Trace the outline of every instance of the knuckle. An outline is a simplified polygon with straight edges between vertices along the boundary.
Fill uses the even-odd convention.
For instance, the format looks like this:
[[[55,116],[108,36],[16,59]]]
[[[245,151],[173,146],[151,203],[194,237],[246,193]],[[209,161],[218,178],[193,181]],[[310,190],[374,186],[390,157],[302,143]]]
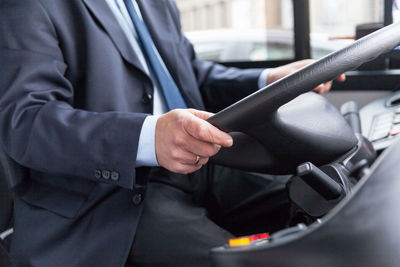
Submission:
[[[175,149],[171,151],[170,154],[172,160],[176,161],[180,159],[180,154],[178,150]]]
[[[209,157],[215,155],[216,153],[215,148],[212,146],[207,146],[205,149],[205,156]]]
[[[179,116],[181,114],[181,110],[179,109],[173,109],[175,110],[171,110],[169,113],[174,116]]]
[[[179,147],[185,144],[185,141],[183,137],[179,135],[175,135],[173,139],[173,143],[174,145]]]
[[[214,145],[212,146],[213,154],[213,155],[217,154],[219,151],[221,147],[216,145]]]
[[[219,145],[214,145],[215,153],[216,154],[221,150],[221,146]]]
[[[186,117],[182,111],[183,110],[176,109],[178,110],[169,111],[171,112],[173,117],[174,117],[174,121],[176,125],[183,125],[185,120],[186,120]]]
[[[202,139],[208,139],[210,135],[208,127],[203,124],[201,124],[200,126],[199,124],[198,131],[198,136]]]
[[[176,119],[175,123],[177,128],[180,129],[182,129],[183,128],[185,124],[185,120],[182,116],[178,116]]]

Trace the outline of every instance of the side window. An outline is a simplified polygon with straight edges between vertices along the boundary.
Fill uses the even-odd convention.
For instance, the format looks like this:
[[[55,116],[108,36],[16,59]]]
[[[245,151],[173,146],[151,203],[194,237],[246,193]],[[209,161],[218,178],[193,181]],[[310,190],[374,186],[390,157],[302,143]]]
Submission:
[[[345,46],[353,42],[356,34],[356,26],[364,24],[383,24],[384,6],[384,0],[336,0],[332,1],[310,0],[311,40],[311,54],[313,58],[319,58]]]
[[[186,35],[194,45],[200,58],[222,62],[238,62],[295,60],[293,9],[293,0],[175,0],[181,12],[182,24]],[[320,58],[353,42],[357,25],[383,23],[384,5],[384,0],[337,0],[331,1],[309,0],[310,14],[310,27],[311,57]]]
[[[197,53],[200,58],[222,62],[228,62],[280,60],[290,60],[294,59],[293,7],[292,0],[175,0],[180,10],[183,28],[186,35],[194,45]]]

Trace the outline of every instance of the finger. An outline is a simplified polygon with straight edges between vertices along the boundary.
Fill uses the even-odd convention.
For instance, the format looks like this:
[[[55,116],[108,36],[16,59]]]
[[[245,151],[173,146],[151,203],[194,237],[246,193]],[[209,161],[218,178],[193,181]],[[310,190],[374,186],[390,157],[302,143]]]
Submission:
[[[209,142],[205,142],[195,138],[191,135],[186,132],[182,132],[184,133],[179,133],[174,135],[172,141],[173,144],[176,148],[176,150],[170,150],[174,157],[173,159],[178,160],[182,158],[176,156],[181,156],[181,150],[185,150],[183,151],[203,157],[210,157],[214,155],[219,152],[221,146]]]
[[[324,86],[325,88],[324,84],[322,84],[320,85],[314,89],[315,92],[321,95],[324,93],[325,89]]]
[[[321,84],[313,90],[319,94],[323,94],[329,92],[332,86],[332,81],[328,82],[327,82],[323,84]]]
[[[210,117],[214,115],[214,113],[207,112],[205,111],[201,111],[193,109],[191,109],[187,110],[197,117],[201,119],[206,120]]]
[[[202,157],[209,157],[213,156],[218,153],[221,147],[220,145],[216,145],[211,143],[205,142],[200,141],[191,137],[192,139],[184,144],[183,147],[185,150],[191,153],[198,155]]]
[[[200,166],[207,164],[207,163],[209,160],[209,158],[207,157],[205,158],[200,158],[200,160],[198,164],[198,165],[202,165]]]
[[[313,91],[319,94],[322,94],[320,93],[322,89],[322,84],[317,87],[315,88],[314,89]]]
[[[324,86],[323,91],[324,89],[323,93],[326,93],[330,91],[332,87],[333,83],[333,81],[330,81],[324,84]]]
[[[218,129],[209,123],[197,117],[193,116],[193,119],[189,120],[184,126],[184,128],[188,134],[197,139],[201,141],[226,147],[232,146],[233,142],[232,137],[228,134]]]
[[[336,81],[341,82],[347,81],[346,80],[346,75],[345,74],[341,74],[340,76],[336,78]]]
[[[208,157],[200,157],[199,161],[198,161],[196,165],[197,156],[195,155],[194,154],[195,159],[192,163],[188,163],[184,165],[195,165],[202,166],[206,164],[208,164],[206,163],[210,160],[209,159]]]
[[[177,149],[171,152],[171,159],[180,164],[187,165],[194,165],[197,159],[197,154],[192,153],[187,151],[183,149]]]
[[[329,92],[332,87],[333,82],[331,81],[327,82],[322,85],[321,91],[321,95],[322,94]]]

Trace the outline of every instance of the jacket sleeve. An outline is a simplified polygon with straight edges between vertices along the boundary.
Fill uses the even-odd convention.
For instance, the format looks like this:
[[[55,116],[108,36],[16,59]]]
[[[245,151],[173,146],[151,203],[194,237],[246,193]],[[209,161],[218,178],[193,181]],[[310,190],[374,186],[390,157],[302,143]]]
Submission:
[[[74,93],[81,88],[74,88],[65,76],[68,67],[63,58],[62,50],[60,49],[56,31],[44,8],[39,1],[23,0],[1,0],[0,5],[0,62],[0,145],[8,155],[20,164],[34,170],[50,173],[77,176],[99,182],[99,173],[106,170],[113,174],[115,179],[103,181],[127,188],[133,188],[135,182],[137,145],[142,124],[147,114],[120,112],[108,112],[100,113],[76,109],[73,104]]]
[[[211,111],[216,112],[258,90],[258,81],[260,76],[264,69],[242,69],[231,67],[227,67],[217,63],[200,59],[197,57],[192,45],[188,39],[183,34],[181,27],[179,11],[174,1],[170,0],[169,5],[171,11],[174,15],[175,25],[181,34],[181,42],[185,50],[185,52],[191,60],[192,66],[207,109]]]

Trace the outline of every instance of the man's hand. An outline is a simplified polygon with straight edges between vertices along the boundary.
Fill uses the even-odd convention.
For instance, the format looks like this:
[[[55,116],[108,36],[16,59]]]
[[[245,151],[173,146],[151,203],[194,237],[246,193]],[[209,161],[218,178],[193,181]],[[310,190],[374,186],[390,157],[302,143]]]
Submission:
[[[268,75],[267,80],[269,84],[270,84],[296,71],[306,66],[315,62],[315,60],[309,59],[305,59],[307,60],[303,60],[295,62],[279,67],[272,69],[271,70]],[[321,94],[329,92],[332,86],[332,81],[331,81],[324,83],[315,88],[314,91],[318,93],[319,94]],[[346,78],[345,74],[341,74],[336,80],[340,82],[345,82]]]
[[[214,114],[192,109],[175,109],[161,116],[157,121],[155,139],[155,147],[158,163],[163,167],[175,173],[187,174],[196,171],[208,162],[209,157],[213,156],[220,150],[221,146],[228,147],[232,146],[233,142],[232,137],[226,133],[218,129],[205,120]]]

